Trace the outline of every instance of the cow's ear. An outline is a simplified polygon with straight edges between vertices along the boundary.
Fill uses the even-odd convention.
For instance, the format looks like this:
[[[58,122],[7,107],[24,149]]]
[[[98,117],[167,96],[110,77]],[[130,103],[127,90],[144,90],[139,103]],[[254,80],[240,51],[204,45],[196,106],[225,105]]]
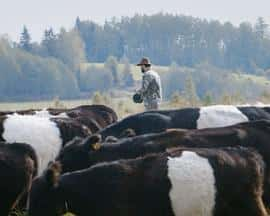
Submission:
[[[95,150],[95,151],[100,149],[101,145],[101,141],[102,141],[101,135],[97,134],[96,134],[94,135],[93,135],[87,138],[84,144],[84,146],[88,147],[87,148],[87,151],[89,151],[89,149],[94,150]]]
[[[87,143],[97,143],[102,141],[102,138],[100,134],[95,134],[91,135],[91,136],[87,138]]]
[[[47,170],[46,169],[45,177],[47,182],[50,186],[55,187],[57,186],[59,181],[62,169],[61,168],[61,164],[58,162],[50,162],[50,163]]]

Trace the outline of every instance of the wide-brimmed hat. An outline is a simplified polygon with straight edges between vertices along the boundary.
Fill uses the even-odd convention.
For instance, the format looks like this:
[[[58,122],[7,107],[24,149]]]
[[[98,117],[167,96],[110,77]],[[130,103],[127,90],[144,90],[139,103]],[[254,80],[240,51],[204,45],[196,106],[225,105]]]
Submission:
[[[142,66],[143,65],[147,66],[151,66],[151,63],[149,59],[145,57],[143,57],[140,62],[140,63],[137,64],[137,66]]]

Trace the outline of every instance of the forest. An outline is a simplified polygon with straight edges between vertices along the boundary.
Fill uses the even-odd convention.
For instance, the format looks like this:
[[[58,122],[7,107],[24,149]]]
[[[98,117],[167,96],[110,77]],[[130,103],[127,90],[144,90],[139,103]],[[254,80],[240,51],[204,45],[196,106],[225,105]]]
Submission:
[[[111,18],[102,25],[90,20],[82,20],[78,17],[74,22],[74,26],[70,29],[62,29],[57,33],[53,28],[45,29],[41,42],[32,41],[31,36],[26,24],[23,28],[18,42],[11,41],[7,35],[2,35],[0,41],[0,99],[4,101],[15,100],[51,99],[57,97],[65,99],[78,98],[88,96],[98,91],[108,93],[115,90],[130,91],[139,85],[139,69],[134,66],[143,55],[150,58],[156,69],[161,75],[165,93],[165,99],[169,99],[178,95],[187,95],[190,91],[194,100],[216,100],[228,96],[239,97],[243,99],[256,99],[260,97],[268,97],[270,70],[270,37],[267,24],[263,18],[259,17],[254,25],[247,22],[235,26],[228,22],[224,23],[214,20],[210,21],[187,16],[159,13],[150,16],[138,14],[132,17]]]

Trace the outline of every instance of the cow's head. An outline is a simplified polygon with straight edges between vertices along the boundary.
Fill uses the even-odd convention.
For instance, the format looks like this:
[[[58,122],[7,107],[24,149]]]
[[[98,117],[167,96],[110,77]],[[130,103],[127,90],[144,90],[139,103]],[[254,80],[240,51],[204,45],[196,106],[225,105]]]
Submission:
[[[60,152],[56,160],[60,162],[62,166],[62,169],[64,173],[82,169],[87,168],[91,165],[91,155],[89,155],[93,152],[99,151],[101,147],[101,136],[99,135],[93,135],[84,139],[80,138],[76,138],[67,144]]]
[[[61,167],[59,163],[51,163],[48,168],[41,177],[34,180],[30,193],[29,200],[29,207],[28,211],[30,216],[46,216],[50,215],[53,216],[62,215],[65,211],[65,206],[64,193],[59,186]]]

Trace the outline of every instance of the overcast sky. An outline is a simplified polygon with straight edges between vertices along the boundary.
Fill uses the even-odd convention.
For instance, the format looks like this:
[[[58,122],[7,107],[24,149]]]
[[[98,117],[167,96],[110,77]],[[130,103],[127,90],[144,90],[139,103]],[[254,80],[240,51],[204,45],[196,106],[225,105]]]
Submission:
[[[270,23],[270,0],[134,0],[130,1],[126,0],[99,0],[95,1],[85,0],[0,0],[0,34],[7,33],[13,40],[17,40],[24,24],[28,27],[34,40],[40,40],[44,29],[51,26],[57,30],[62,26],[69,29],[74,23],[76,17],[79,16],[82,20],[86,19],[90,19],[103,24],[105,19],[108,19],[114,16],[118,17],[125,16],[131,16],[137,13],[151,14],[159,12],[167,12],[181,14],[210,19],[218,19],[222,21],[230,21],[236,25],[243,21],[249,21],[254,23],[257,17],[262,16]]]

